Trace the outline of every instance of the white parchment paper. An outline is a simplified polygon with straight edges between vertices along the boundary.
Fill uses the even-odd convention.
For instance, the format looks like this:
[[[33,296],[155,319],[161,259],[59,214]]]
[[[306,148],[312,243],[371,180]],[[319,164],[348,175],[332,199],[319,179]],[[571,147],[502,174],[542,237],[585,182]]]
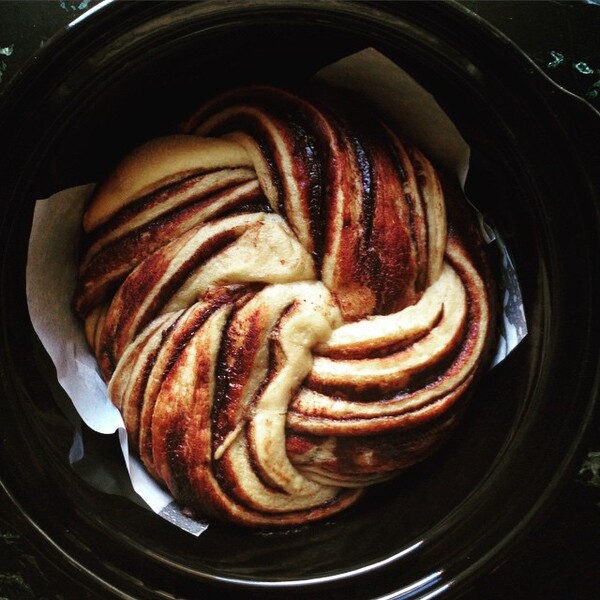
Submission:
[[[108,398],[106,385],[100,376],[95,360],[86,343],[82,325],[71,310],[71,300],[75,286],[78,244],[84,207],[94,188],[94,183],[61,191],[36,203],[30,240],[26,275],[28,307],[34,328],[55,366],[59,383],[67,393],[83,423],[92,430],[104,434],[117,433],[129,478],[140,503],[186,531],[198,536],[208,525],[194,520],[183,514],[171,496],[150,478],[138,459],[129,452],[126,433],[121,415]],[[315,76],[321,80],[356,93],[378,107],[403,136],[416,143],[430,157],[447,171],[455,173],[462,184],[466,181],[469,159],[469,147],[433,97],[400,68],[376,51],[367,49],[327,67]],[[500,362],[523,338],[527,332],[519,285],[509,256],[500,239],[496,239],[504,262],[503,282],[504,326],[494,364]],[[122,465],[98,464],[88,479],[100,489],[109,489],[114,492],[116,478],[110,478],[110,469],[122,469]],[[75,464],[84,457],[85,449],[77,430],[70,458]],[[489,242],[496,238],[493,230],[485,224],[484,231]],[[122,495],[130,496],[129,492],[123,488]]]

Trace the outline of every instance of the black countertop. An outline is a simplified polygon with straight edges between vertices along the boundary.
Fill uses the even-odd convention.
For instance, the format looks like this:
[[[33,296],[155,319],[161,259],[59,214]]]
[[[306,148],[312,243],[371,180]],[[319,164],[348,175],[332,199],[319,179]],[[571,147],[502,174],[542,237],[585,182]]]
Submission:
[[[582,465],[567,482],[558,498],[502,565],[479,581],[475,589],[466,594],[465,600],[490,599],[600,599],[600,419],[596,418],[587,444],[582,450]],[[586,2],[493,2],[466,1],[462,3],[495,26],[510,38],[549,76],[566,89],[581,97],[600,110],[600,1],[590,0]],[[91,0],[67,0],[27,1],[0,1],[0,92],[21,67],[54,33],[98,2]],[[0,599],[38,599],[67,600],[96,598],[67,577],[3,517],[0,505]]]

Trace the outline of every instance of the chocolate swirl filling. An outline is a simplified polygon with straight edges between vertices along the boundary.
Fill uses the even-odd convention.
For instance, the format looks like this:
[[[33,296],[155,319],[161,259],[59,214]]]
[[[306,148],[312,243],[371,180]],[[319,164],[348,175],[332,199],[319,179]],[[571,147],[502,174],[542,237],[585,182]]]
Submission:
[[[332,516],[358,501],[367,486],[389,478],[430,455],[453,430],[485,361],[492,338],[492,298],[474,227],[448,227],[447,200],[439,175],[424,155],[361,105],[333,93],[312,90],[301,94],[269,86],[251,86],[223,93],[203,104],[183,125],[183,134],[153,141],[127,157],[100,186],[84,218],[85,235],[74,307],[82,318],[112,400],[123,416],[130,442],[153,477],[171,491],[178,501],[198,514],[254,527],[292,526]]]

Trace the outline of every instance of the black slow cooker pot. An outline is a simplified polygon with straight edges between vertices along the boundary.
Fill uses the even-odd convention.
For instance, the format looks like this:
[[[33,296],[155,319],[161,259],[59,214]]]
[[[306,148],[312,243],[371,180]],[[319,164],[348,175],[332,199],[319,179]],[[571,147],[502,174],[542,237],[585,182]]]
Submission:
[[[578,449],[591,418],[598,389],[598,258],[600,218],[600,120],[592,108],[551,84],[515,47],[473,15],[452,3],[292,1],[256,0],[252,2],[146,3],[101,3],[47,45],[6,91],[0,109],[2,181],[0,251],[1,484],[4,501],[22,530],[63,569],[102,598],[207,598],[227,593],[245,597],[428,598],[459,594],[481,573],[492,568],[531,525],[556,494],[562,480],[581,459]],[[504,237],[520,279],[529,327],[527,339],[483,380],[455,436],[439,454],[395,481],[372,489],[368,501],[331,521],[280,533],[255,532],[214,523],[197,539],[128,500],[94,490],[75,474],[67,461],[73,426],[58,406],[52,367],[30,324],[25,297],[25,261],[35,199],[77,184],[98,180],[127,149],[165,131],[201,99],[225,87],[250,82],[296,83],[331,61],[365,47],[375,47],[405,69],[436,97],[472,148],[467,194]],[[114,439],[97,442],[114,452]]]

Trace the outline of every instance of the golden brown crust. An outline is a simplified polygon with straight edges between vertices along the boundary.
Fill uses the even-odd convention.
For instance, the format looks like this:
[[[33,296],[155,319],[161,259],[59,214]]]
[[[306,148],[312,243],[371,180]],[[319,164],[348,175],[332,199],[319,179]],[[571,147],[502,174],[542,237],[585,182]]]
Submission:
[[[175,178],[190,173],[211,171],[217,168],[252,166],[251,160],[239,145],[224,139],[206,139],[194,136],[172,135],[151,140],[135,149],[122,160],[117,167],[99,186],[84,216],[83,223],[84,231],[88,232],[106,221],[133,199],[161,186]]]
[[[482,370],[491,339],[492,303],[477,233],[460,203],[447,205],[444,188],[434,167],[419,150],[405,143],[382,122],[329,95],[298,95],[268,86],[253,86],[225,93],[204,104],[185,124],[185,134],[151,142],[127,157],[97,192],[85,218],[86,240],[74,306],[86,320],[86,334],[108,383],[110,396],[123,415],[130,442],[153,477],[167,487],[182,504],[201,514],[254,527],[297,525],[332,515],[356,502],[366,486],[389,478],[433,452],[454,428],[472,384]]]

